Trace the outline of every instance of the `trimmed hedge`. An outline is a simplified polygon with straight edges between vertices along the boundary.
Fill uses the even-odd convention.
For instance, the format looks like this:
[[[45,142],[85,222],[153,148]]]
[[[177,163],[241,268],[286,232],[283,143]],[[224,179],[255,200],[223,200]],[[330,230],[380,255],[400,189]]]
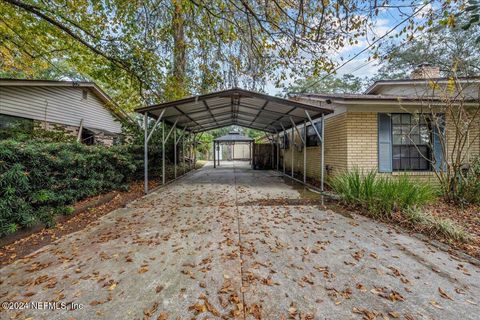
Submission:
[[[87,146],[76,143],[47,143],[39,141],[19,142],[8,140],[0,141],[0,236],[14,232],[21,227],[30,227],[41,221],[48,226],[54,225],[54,215],[71,213],[74,209],[69,205],[84,198],[117,189],[127,189],[129,180],[139,174],[142,169],[139,165],[139,159],[133,159],[131,148],[124,146],[116,146],[109,148],[98,146]]]

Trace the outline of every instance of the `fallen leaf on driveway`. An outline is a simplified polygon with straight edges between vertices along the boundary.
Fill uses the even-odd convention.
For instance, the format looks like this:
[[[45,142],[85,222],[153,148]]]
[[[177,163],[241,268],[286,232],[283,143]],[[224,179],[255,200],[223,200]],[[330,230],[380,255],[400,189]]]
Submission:
[[[430,303],[431,305],[439,309],[445,309],[435,301],[433,300],[431,300]]]
[[[138,273],[142,274],[143,273],[147,272],[149,270],[148,267],[149,266],[142,266],[138,271]]]
[[[439,287],[438,290],[440,294],[441,297],[445,299],[448,299],[453,301],[453,298],[452,297],[448,295],[446,291]]]
[[[205,304],[197,303],[187,308],[190,310],[194,311],[195,315],[199,315],[197,314],[202,313],[206,311],[207,311],[207,306],[206,308]]]
[[[363,314],[363,319],[368,320],[373,320],[377,318],[378,312],[374,310],[371,311],[365,308],[360,308],[354,307],[352,310],[353,313],[362,314]]]
[[[150,309],[145,309],[144,312],[144,319],[149,319],[156,311],[158,307],[159,303],[157,302],[155,302]]]

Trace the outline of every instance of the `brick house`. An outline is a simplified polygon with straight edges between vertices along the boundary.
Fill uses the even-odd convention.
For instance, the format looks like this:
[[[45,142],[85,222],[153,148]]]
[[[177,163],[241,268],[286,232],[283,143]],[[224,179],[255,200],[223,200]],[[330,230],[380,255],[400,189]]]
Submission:
[[[11,79],[0,79],[0,129],[5,132],[20,125],[27,130],[33,130],[34,126],[49,130],[60,129],[77,138],[78,141],[87,144],[95,144],[112,145],[122,134],[122,119],[131,121],[128,115],[117,107],[110,97],[99,88],[95,83],[89,82],[61,81]]]
[[[439,69],[423,65],[420,70],[414,70],[411,79],[378,81],[368,88],[364,94],[294,94],[290,98],[299,101],[330,108],[335,112],[325,117],[325,162],[327,175],[355,168],[366,170],[376,170],[384,174],[395,175],[406,173],[416,177],[429,179],[434,176],[435,163],[425,158],[436,156],[437,160],[443,156],[438,137],[424,119],[420,122],[415,118],[427,101],[442,104],[444,99],[437,93],[442,91],[437,89],[450,85],[448,79],[438,77]],[[307,127],[307,176],[317,178],[320,174],[320,152],[313,128]],[[284,158],[286,171],[291,170],[292,162],[291,152],[294,152],[294,171],[303,172],[303,151],[300,146],[301,142],[296,132],[295,147],[289,142],[293,133],[289,132],[280,155]],[[480,101],[480,78],[463,78],[456,81],[462,88],[462,95],[477,111]],[[471,131],[472,145],[467,159],[480,155],[480,140],[478,136],[480,128],[480,115],[474,119],[478,121]],[[447,150],[454,142],[454,138],[451,119],[446,118],[444,134]],[[405,130],[418,133],[408,139],[404,137]],[[420,149],[426,157],[418,153]]]

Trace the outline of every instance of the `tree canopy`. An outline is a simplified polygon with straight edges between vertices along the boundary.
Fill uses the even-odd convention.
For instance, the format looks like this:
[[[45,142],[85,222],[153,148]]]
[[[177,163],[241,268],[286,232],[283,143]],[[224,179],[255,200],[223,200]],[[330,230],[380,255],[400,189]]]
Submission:
[[[414,68],[423,63],[427,63],[439,67],[442,76],[450,76],[454,74],[458,76],[476,76],[480,75],[480,42],[475,42],[480,35],[480,27],[474,26],[465,30],[462,23],[459,23],[450,28],[437,27],[412,40],[408,43],[404,45],[390,44],[383,50],[384,56],[381,62],[381,67],[376,77],[382,79],[406,78]]]
[[[287,86],[283,90],[285,94],[290,93],[360,93],[363,88],[365,80],[350,74],[345,74],[341,76],[328,75],[319,81],[319,78],[306,78],[300,79]]]
[[[2,76],[59,79],[85,79],[97,82],[126,110],[143,104],[160,102],[194,94],[236,86],[261,91],[267,79],[279,82],[287,80],[333,73],[338,63],[338,53],[343,47],[358,44],[361,39],[368,39],[366,48],[374,54],[381,46],[384,36],[378,37],[370,33],[378,16],[390,11],[400,20],[402,29],[396,36],[410,38],[427,25],[436,25],[441,20],[451,25],[462,5],[460,1],[440,1],[435,10],[429,10],[420,19],[418,13],[428,5],[419,0],[397,2],[369,0],[334,1],[306,0],[297,1],[279,0],[146,0],[136,1],[118,0],[96,1],[87,0],[67,1],[39,0],[0,0],[0,72]]]

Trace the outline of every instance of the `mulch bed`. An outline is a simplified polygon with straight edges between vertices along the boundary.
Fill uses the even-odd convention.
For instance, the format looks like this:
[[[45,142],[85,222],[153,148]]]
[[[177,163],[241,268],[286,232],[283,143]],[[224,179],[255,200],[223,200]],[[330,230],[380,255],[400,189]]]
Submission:
[[[472,256],[480,260],[480,206],[467,206],[463,208],[440,201],[427,207],[426,211],[434,216],[451,219],[453,221],[473,236],[473,240],[469,243],[465,243],[454,241],[448,241],[441,239],[438,240],[447,243],[453,247],[463,251]]]
[[[429,229],[407,223],[404,217],[399,212],[395,213],[389,218],[384,218],[373,216],[366,210],[362,208],[349,206],[338,203],[332,208],[331,204],[326,206],[337,212],[340,207],[351,214],[360,214],[376,220],[378,220],[405,231],[411,234],[421,234],[432,240],[438,241],[448,245],[451,249],[460,251],[470,256],[480,260],[480,206],[472,206],[461,208],[454,205],[445,203],[439,200],[434,204],[425,207],[424,211],[434,216],[450,219],[473,236],[473,240],[467,243],[446,238],[437,234],[433,234]],[[455,255],[454,251],[450,252]]]

